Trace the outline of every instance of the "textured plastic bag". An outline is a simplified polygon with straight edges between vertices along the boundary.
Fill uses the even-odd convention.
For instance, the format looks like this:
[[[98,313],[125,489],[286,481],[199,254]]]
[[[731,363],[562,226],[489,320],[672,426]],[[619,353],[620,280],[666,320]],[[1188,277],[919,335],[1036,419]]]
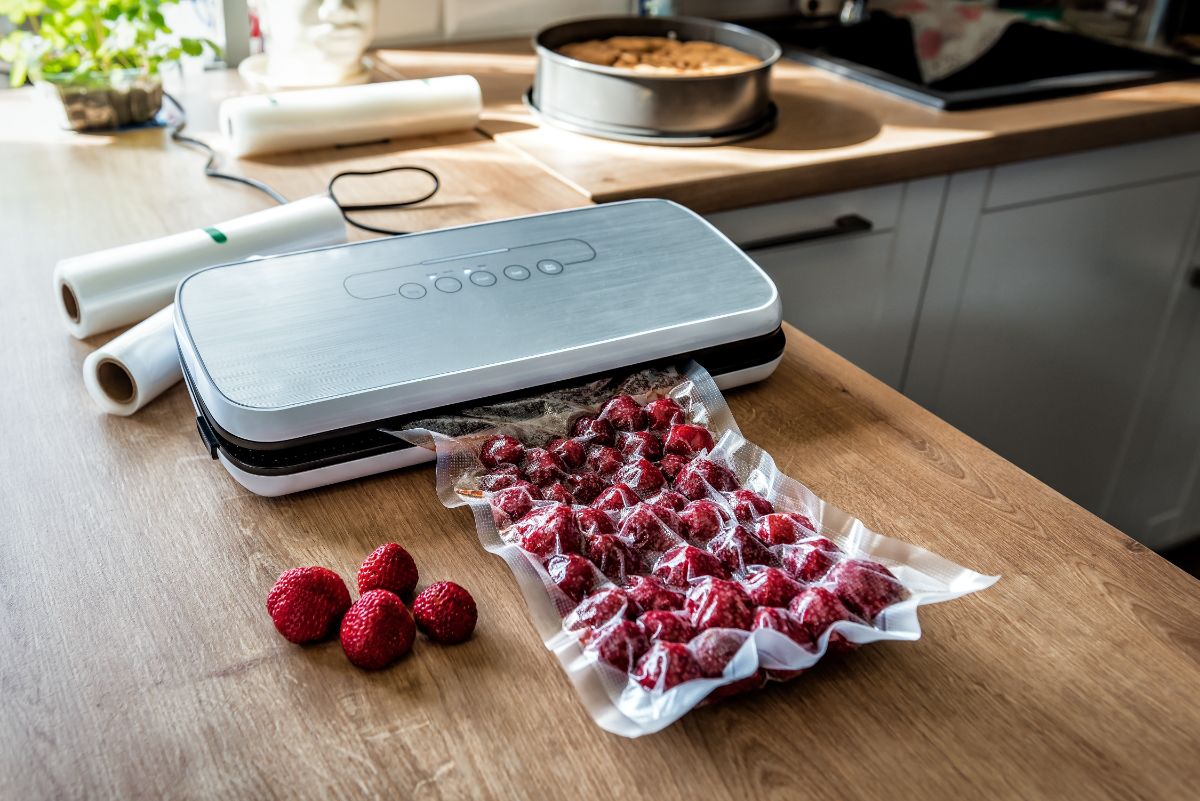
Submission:
[[[917,547],[880,535],[778,471],[771,456],[743,438],[713,378],[693,363],[682,373],[668,367],[577,385],[417,423],[409,430],[388,432],[437,452],[437,491],[446,507],[471,506],[482,546],[505,559],[518,582],[544,644],[557,656],[592,716],[603,729],[631,738],[663,729],[701,703],[762,686],[768,680],[791,680],[832,651],[841,653],[878,640],[916,640],[921,636],[916,608],[987,588],[999,578],[978,574]],[[621,475],[643,481],[635,499],[618,490],[587,503],[531,499],[527,515],[523,493],[508,485],[530,476],[546,479],[536,494],[568,492],[568,482],[587,500],[594,488],[582,477],[595,456],[597,465],[607,467],[600,444],[591,441],[588,462],[575,472],[560,458],[545,464],[565,467],[561,490],[538,469],[545,456],[535,449],[521,468],[483,465],[481,449],[499,435],[512,436],[533,448],[568,436],[571,425],[584,427],[577,441],[588,443],[592,418],[609,398],[629,394],[642,404],[664,397],[676,400],[687,419],[680,423],[707,427],[715,441],[710,452],[651,462],[673,470],[686,463],[667,485],[691,494],[683,518],[664,509],[681,501],[656,492],[654,470],[631,468]],[[606,513],[620,542],[643,546],[605,550],[604,526],[580,526],[580,521],[604,522],[584,506],[621,504],[623,498],[633,506]],[[617,431],[632,452],[654,437],[687,451],[669,425],[650,436]],[[715,502],[719,532],[705,543],[695,539],[713,508],[699,501]],[[593,583],[582,603],[576,601],[581,586],[574,577]],[[771,506],[732,489],[734,480]],[[592,555],[594,567],[561,552]],[[741,589],[725,584],[720,566]],[[637,579],[655,571],[661,580]],[[647,632],[666,638],[657,645]]]

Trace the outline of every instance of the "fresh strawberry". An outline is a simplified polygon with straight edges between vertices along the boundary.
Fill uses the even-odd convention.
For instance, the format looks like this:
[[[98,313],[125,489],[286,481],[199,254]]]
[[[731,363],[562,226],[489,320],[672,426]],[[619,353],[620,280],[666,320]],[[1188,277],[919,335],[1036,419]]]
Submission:
[[[662,510],[666,510],[672,513],[677,513],[687,506],[688,500],[680,494],[671,490],[664,490],[649,501],[654,508]]]
[[[674,482],[681,471],[686,467],[690,460],[686,457],[675,454],[665,454],[658,463],[660,469],[669,481]]]
[[[661,398],[646,404],[643,408],[650,429],[657,431],[669,430],[671,426],[684,421],[685,415],[679,404],[673,398]]]
[[[492,492],[511,487],[521,480],[520,470],[516,465],[505,463],[479,477],[478,484],[481,489]]]
[[[710,629],[699,633],[690,643],[698,665],[704,676],[713,678],[722,676],[726,667],[748,638],[747,632],[729,629]]]
[[[534,501],[542,498],[541,492],[536,486],[524,481],[519,481],[515,485],[495,492],[488,499],[497,528],[504,528],[511,525],[525,516],[533,509]]]
[[[640,500],[635,492],[627,485],[620,483],[616,483],[601,492],[592,503],[593,508],[609,511],[619,511],[638,504]]]
[[[683,594],[667,588],[651,576],[632,576],[628,581],[625,589],[629,597],[639,609],[646,612],[653,611],[673,611],[682,609],[684,602]]]
[[[575,500],[571,490],[566,487],[563,483],[557,481],[541,489],[545,500],[553,501],[559,503],[570,505],[574,504]]]
[[[656,562],[652,571],[653,575],[669,587],[687,589],[693,581],[705,576],[715,576],[728,579],[729,573],[722,563],[710,553],[690,545],[679,545],[663,553]]]
[[[752,630],[767,629],[777,631],[803,647],[811,647],[811,641],[806,629],[798,625],[788,610],[782,608],[768,607],[761,607],[756,610],[752,625]]]
[[[625,672],[631,671],[648,648],[647,639],[640,626],[632,620],[620,620],[599,629],[588,638],[590,647],[595,649],[598,659]]]
[[[376,549],[364,561],[357,572],[357,586],[360,596],[371,589],[385,589],[403,597],[408,596],[416,586],[418,579],[418,572],[414,559],[404,548],[395,543],[388,543]]]
[[[610,476],[625,465],[621,452],[614,447],[597,445],[591,448],[588,453],[586,461],[587,467],[594,472],[603,476]]]
[[[576,440],[563,438],[555,438],[546,443],[546,449],[557,458],[562,465],[568,470],[577,470],[584,465],[586,455],[586,451],[583,445]]]
[[[840,551],[834,543],[823,537],[813,537],[790,545],[785,545],[781,550],[781,560],[784,570],[796,579],[807,582],[814,582],[822,579],[839,558]]]
[[[636,682],[648,691],[665,692],[678,685],[701,677],[701,671],[695,659],[685,644],[671,642],[655,642],[637,664],[633,675]]]
[[[786,607],[792,599],[803,591],[803,587],[780,570],[773,567],[765,567],[752,572],[743,582],[743,586],[752,602],[758,607]]]
[[[743,523],[751,523],[761,516],[771,514],[774,510],[773,505],[765,498],[753,491],[745,489],[738,489],[729,494],[727,498],[736,519]]]
[[[644,498],[651,497],[660,491],[666,484],[665,477],[657,466],[646,458],[640,458],[635,461],[624,466],[614,475],[614,482],[626,484],[640,496]]]
[[[573,422],[570,429],[571,436],[585,446],[598,445],[612,446],[615,441],[615,431],[612,424],[607,420],[603,420],[593,416],[582,416]]]
[[[637,557],[628,547],[613,535],[592,533],[584,537],[584,554],[608,579],[619,584],[625,581],[627,577],[635,573],[639,568]]]
[[[647,431],[634,431],[632,432],[619,432],[617,439],[617,446],[622,454],[627,459],[634,459],[643,458],[653,461],[659,460],[663,454],[663,447],[662,440],[656,435]]]
[[[811,642],[813,649],[817,647],[819,638],[830,626],[839,621],[863,622],[852,612],[829,590],[824,587],[810,587],[795,598],[788,607],[801,637]],[[857,647],[837,632],[829,637],[829,648],[832,653],[850,650]]]
[[[617,588],[609,588],[595,591],[582,600],[564,621],[565,626],[570,632],[597,628],[615,618],[634,618],[640,611],[624,591]]]
[[[609,485],[602,477],[595,473],[586,472],[568,475],[566,481],[576,504],[583,505],[593,502]]]
[[[776,558],[761,541],[756,538],[745,526],[738,525],[730,528],[707,543],[706,549],[720,560],[732,573],[742,573],[752,566],[763,565],[773,565],[779,563]]]
[[[322,566],[292,568],[281,574],[268,594],[266,606],[276,628],[288,641],[299,644],[317,641],[325,638],[335,631],[342,617],[350,606],[350,597],[344,581],[335,573]]]
[[[571,553],[552,556],[545,562],[545,567],[551,579],[558,588],[571,599],[578,602],[592,589],[596,580],[593,564],[582,555]]]
[[[442,581],[430,585],[416,596],[413,603],[413,614],[417,627],[434,641],[445,644],[454,644],[462,642],[469,638],[476,627],[478,616],[476,602],[466,589],[454,582]]]
[[[688,457],[692,457],[712,450],[715,444],[711,431],[701,426],[687,423],[672,425],[664,441],[664,448],[666,452]]]
[[[825,581],[833,584],[833,591],[846,607],[868,621],[872,621],[887,607],[908,597],[910,593],[884,565],[868,560],[849,559],[839,563],[826,576]]]
[[[752,603],[740,585],[734,581],[720,579],[709,576],[701,579],[689,588],[685,601],[685,610],[698,631],[714,628],[724,628],[749,629],[752,623],[754,611]]]
[[[543,486],[562,479],[566,473],[564,466],[554,454],[542,448],[528,448],[521,465],[522,473],[528,481],[539,486]]]
[[[398,596],[386,590],[374,589],[365,593],[351,606],[342,619],[340,630],[340,639],[343,649],[351,663],[363,669],[376,670],[386,667],[405,655],[411,650],[415,636],[413,617]]]
[[[660,610],[647,611],[639,617],[637,622],[649,640],[670,642],[687,643],[695,636],[696,632],[686,615],[678,611]]]
[[[807,536],[807,532],[800,528],[796,521],[790,514],[770,513],[758,519],[755,530],[756,536],[770,546],[790,544],[794,543],[803,536]]]
[[[709,497],[710,491],[726,492],[737,489],[737,478],[729,469],[706,458],[695,458],[676,476],[675,489],[691,500],[697,500]]]
[[[503,464],[519,464],[524,454],[524,445],[514,437],[506,435],[498,435],[490,438],[483,443],[480,453],[480,460],[486,467],[494,469]]]
[[[629,395],[623,394],[614,397],[605,403],[600,412],[599,419],[609,421],[615,429],[623,431],[633,431],[645,429],[647,424],[646,416],[640,404]]]
[[[635,549],[657,552],[664,551],[674,546],[680,541],[676,531],[679,525],[677,516],[668,509],[658,509],[647,503],[643,502],[624,511],[619,525],[618,538]]]
[[[544,558],[557,553],[570,553],[579,552],[581,545],[581,538],[572,508],[567,504],[555,503],[536,508],[516,523],[514,527],[518,545],[524,550]]]
[[[693,543],[705,543],[711,540],[719,534],[728,518],[727,514],[723,508],[712,500],[703,499],[690,502],[679,514],[681,526],[680,533]]]

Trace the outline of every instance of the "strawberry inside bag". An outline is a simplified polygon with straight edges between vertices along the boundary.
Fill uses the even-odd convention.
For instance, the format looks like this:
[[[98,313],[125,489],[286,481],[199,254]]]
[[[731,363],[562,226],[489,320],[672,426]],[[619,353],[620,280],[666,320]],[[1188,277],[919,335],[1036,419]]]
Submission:
[[[661,730],[697,706],[795,678],[829,654],[845,654],[873,641],[919,639],[917,608],[987,588],[999,578],[976,573],[920,548],[874,532],[778,470],[771,456],[744,438],[712,377],[694,362],[683,370],[657,369],[576,384],[419,423],[412,429],[387,432],[437,452],[437,493],[446,507],[470,506],[482,546],[505,559],[520,586],[545,646],[555,653],[596,722],[606,730],[631,738]]]

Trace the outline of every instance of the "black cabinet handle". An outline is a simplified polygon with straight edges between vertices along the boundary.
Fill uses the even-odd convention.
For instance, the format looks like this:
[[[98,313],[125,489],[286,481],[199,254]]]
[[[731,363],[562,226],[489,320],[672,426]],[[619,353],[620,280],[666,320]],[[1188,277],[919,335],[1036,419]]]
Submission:
[[[1189,282],[1192,287],[1200,288],[1200,266],[1196,266],[1191,273]]]
[[[873,222],[857,214],[848,214],[837,217],[833,225],[825,228],[813,229],[787,234],[739,243],[743,250],[763,249],[846,235],[868,232],[873,229]]]

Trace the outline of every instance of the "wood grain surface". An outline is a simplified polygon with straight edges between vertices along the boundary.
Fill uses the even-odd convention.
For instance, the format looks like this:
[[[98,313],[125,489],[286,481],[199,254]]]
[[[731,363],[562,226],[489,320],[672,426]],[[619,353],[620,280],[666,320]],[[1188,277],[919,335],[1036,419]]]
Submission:
[[[62,330],[49,288],[56,258],[189,227],[265,206],[250,190],[204,181],[195,155],[173,148],[157,130],[115,137],[63,137],[38,126],[23,93],[0,93],[0,270],[0,601],[0,798],[684,798],[729,799],[1193,798],[1200,783],[1200,584],[792,328],[781,368],[763,384],[729,393],[732,408],[746,435],[775,455],[780,467],[872,527],[1003,579],[983,594],[923,610],[920,642],[877,644],[769,691],[694,712],[660,734],[633,741],[606,734],[590,721],[552,655],[542,647],[506,566],[479,548],[468,511],[441,508],[428,466],[279,499],[258,498],[240,489],[200,447],[186,395],[178,386],[131,418],[107,418],[92,405],[79,379],[83,357],[105,337],[77,343]],[[366,552],[393,539],[416,555],[424,583],[450,578],[472,589],[482,613],[475,638],[455,648],[421,642],[404,662],[377,674],[349,666],[336,642],[297,648],[276,635],[263,604],[275,576],[292,565],[323,564],[349,578]],[[513,150],[465,135],[359,152],[321,152],[240,166],[294,196],[317,192],[336,166],[418,160],[452,176],[438,202],[387,219],[413,228],[574,205],[579,197]]]
[[[413,77],[460,72],[476,74],[483,85],[487,110],[481,127],[500,142],[525,152],[598,202],[637,197],[666,197],[705,212],[880,184],[1200,130],[1200,81],[1174,82],[1012,106],[957,112],[938,112],[785,58],[773,68],[772,95],[781,112],[777,129],[761,137],[721,147],[657,147],[607,141],[537,125],[520,98],[531,85],[536,60],[526,39],[435,48],[379,51],[375,56],[382,70]]]

